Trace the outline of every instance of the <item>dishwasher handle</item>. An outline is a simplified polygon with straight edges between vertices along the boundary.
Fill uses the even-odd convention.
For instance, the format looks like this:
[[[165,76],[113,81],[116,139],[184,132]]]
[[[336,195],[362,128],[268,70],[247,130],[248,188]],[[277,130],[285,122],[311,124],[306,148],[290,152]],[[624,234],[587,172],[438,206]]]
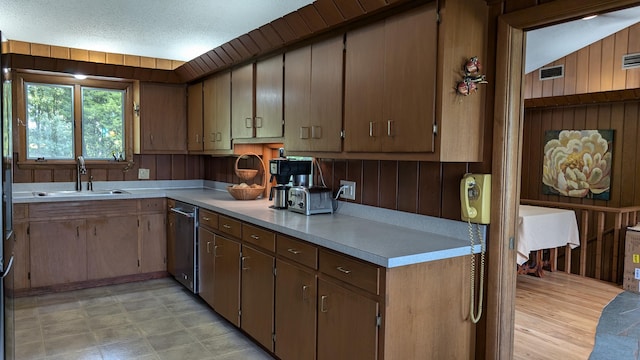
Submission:
[[[181,209],[171,208],[170,210],[173,212],[177,213],[181,215],[185,216],[189,218],[191,218],[195,217],[195,213],[190,213],[182,211]]]

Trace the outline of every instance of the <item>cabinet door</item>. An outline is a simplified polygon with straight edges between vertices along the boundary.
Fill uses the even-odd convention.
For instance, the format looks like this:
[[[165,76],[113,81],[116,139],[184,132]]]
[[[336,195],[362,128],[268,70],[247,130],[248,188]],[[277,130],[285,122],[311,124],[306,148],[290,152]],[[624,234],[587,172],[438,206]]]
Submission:
[[[377,321],[378,309],[378,302],[348,290],[329,281],[319,280],[318,296],[318,342],[317,347],[319,360],[347,359],[377,359],[378,331]]]
[[[118,217],[112,217],[87,220],[87,275],[90,280],[97,279],[101,279],[134,274],[138,273],[138,219],[134,216],[120,216]]]
[[[139,255],[140,257],[139,272],[143,273],[163,271],[166,271],[167,267],[166,261],[167,257],[166,253],[167,249],[165,217],[165,214],[151,214],[139,216]]]
[[[141,83],[140,90],[140,135],[141,153],[186,153],[187,148],[186,101],[186,86],[165,84]]]
[[[307,46],[285,53],[285,66],[284,70],[285,74],[284,102],[285,138],[285,146],[288,151],[309,151],[308,140],[310,136],[309,113],[311,89],[311,46]]]
[[[275,332],[276,336],[275,353],[281,360],[315,359],[316,339],[316,322],[317,294],[316,275],[312,272],[303,270],[284,261],[277,259],[277,272],[275,288]]]
[[[267,349],[273,352],[273,342],[272,337],[274,329],[274,321],[273,317],[274,311],[274,257],[261,252],[247,246],[242,246],[242,252],[241,265],[242,271],[241,328],[255,339]]]
[[[347,34],[347,43],[345,61],[345,113],[344,118],[345,134],[344,149],[349,152],[382,152],[383,110],[384,82],[384,47],[380,43],[385,36],[384,21],[352,31]]]
[[[203,82],[198,83],[188,87],[187,130],[187,143],[188,151],[198,152],[203,150]]]
[[[15,240],[14,253],[14,259],[12,271],[14,272],[14,289],[27,289],[30,287],[29,272],[29,238],[28,234],[29,222],[16,222],[14,225]]]
[[[256,63],[256,100],[255,136],[259,138],[272,137],[283,137],[283,55],[278,55]]]
[[[226,150],[231,149],[231,87],[230,89],[231,81],[230,72],[226,72],[208,79],[204,82],[203,95],[203,117],[204,139],[204,150]]]
[[[344,47],[343,36],[338,37],[312,44],[311,53],[311,91],[310,115],[311,122],[309,151],[328,151],[341,152],[342,109],[343,59],[343,51]]]
[[[253,104],[254,94],[254,65],[252,63],[233,70],[231,74],[232,89],[231,98],[231,132],[234,139],[239,138],[252,138],[254,135],[254,125],[253,118],[254,108]]]
[[[214,303],[214,257],[215,235],[211,232],[200,227],[199,230],[199,265],[198,272],[199,296],[212,307]]]
[[[236,242],[217,235],[215,236],[214,257],[214,270],[213,307],[215,311],[235,325],[236,327],[240,327],[240,244]]]
[[[29,246],[31,282],[31,288],[60,284],[64,284],[87,280],[87,262],[86,229],[84,220],[61,220],[63,221],[31,222],[29,234],[30,241]]]
[[[176,213],[169,211],[167,213],[166,242],[167,240],[167,269],[168,273],[175,277],[177,273],[175,258],[176,240]]]
[[[386,51],[385,56],[385,73],[384,132],[383,151],[388,152],[434,152],[435,95],[436,83],[437,27],[435,6],[430,5],[386,19],[384,43]]]

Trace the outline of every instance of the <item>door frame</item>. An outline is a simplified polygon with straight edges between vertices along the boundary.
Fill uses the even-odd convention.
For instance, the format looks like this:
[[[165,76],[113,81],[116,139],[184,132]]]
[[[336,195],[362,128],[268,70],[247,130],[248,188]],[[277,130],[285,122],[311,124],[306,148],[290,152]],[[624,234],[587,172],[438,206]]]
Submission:
[[[494,111],[492,163],[492,184],[491,219],[497,219],[491,222],[488,249],[490,256],[488,267],[486,334],[485,359],[511,359],[513,355],[516,276],[516,265],[515,236],[517,228],[518,207],[520,199],[520,185],[522,146],[523,108],[522,90],[525,35],[525,31],[590,15],[639,5],[637,0],[557,0],[499,16],[497,22],[496,70]]]

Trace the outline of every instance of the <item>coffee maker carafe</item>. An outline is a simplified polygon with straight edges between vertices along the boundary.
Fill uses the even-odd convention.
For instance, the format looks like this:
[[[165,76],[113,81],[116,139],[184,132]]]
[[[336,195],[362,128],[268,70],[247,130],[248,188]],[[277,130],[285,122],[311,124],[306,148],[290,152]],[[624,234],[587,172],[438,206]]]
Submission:
[[[284,149],[281,148],[279,157],[270,160],[269,166],[271,176],[270,181],[276,180],[277,185],[271,188],[269,200],[273,201],[272,207],[276,209],[287,209],[288,205],[288,192],[293,176],[294,186],[308,186],[308,181],[311,171],[311,161],[307,160],[290,160],[284,157]]]

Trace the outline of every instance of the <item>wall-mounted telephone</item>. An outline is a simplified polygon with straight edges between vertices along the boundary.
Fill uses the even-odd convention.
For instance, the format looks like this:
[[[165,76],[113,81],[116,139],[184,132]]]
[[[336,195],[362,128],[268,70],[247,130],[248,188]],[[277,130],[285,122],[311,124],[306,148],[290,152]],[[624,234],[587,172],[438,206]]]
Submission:
[[[482,308],[484,276],[486,245],[482,238],[482,233],[479,224],[490,224],[490,208],[491,178],[491,174],[465,174],[462,179],[460,186],[461,208],[461,216],[463,221],[467,221],[469,225],[469,237],[471,250],[470,283],[470,318],[473,323],[477,323],[480,319],[482,312]],[[474,248],[476,244],[472,223],[475,223],[478,240],[481,246],[481,258],[478,303],[477,312],[475,304],[475,261]]]
[[[480,224],[490,224],[490,205],[491,183],[491,174],[465,174],[460,185],[461,209],[462,220]]]

